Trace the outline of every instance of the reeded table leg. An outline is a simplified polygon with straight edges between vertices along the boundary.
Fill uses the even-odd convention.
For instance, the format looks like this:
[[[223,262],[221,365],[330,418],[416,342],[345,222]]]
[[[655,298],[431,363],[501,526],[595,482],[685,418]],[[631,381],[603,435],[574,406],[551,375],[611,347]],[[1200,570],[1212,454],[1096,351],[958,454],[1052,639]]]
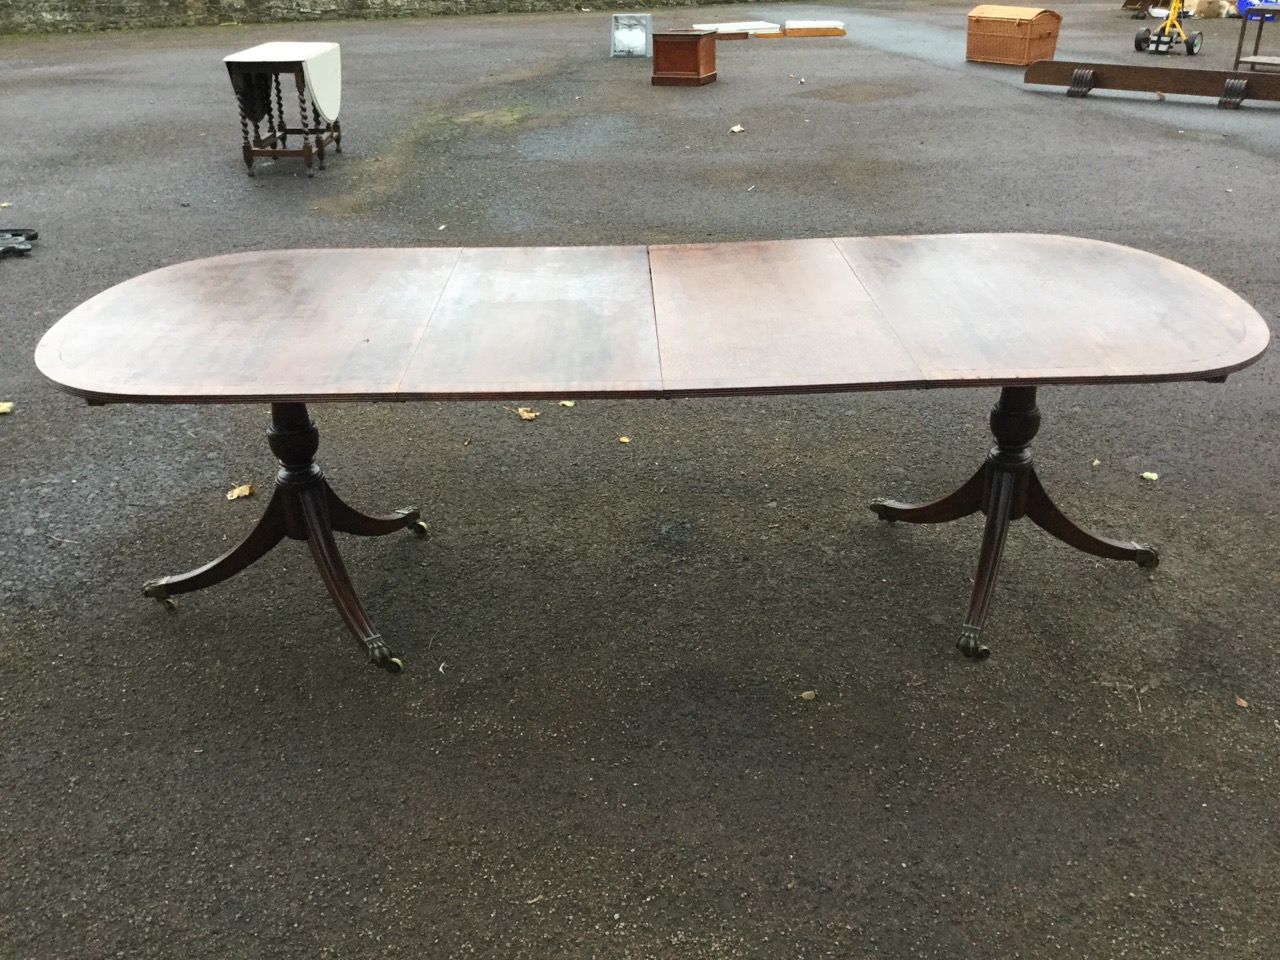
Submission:
[[[990,423],[996,444],[990,451],[982,468],[954,493],[931,503],[912,505],[884,499],[874,501],[869,507],[884,520],[923,523],[947,522],[982,510],[987,518],[969,609],[957,646],[966,656],[981,659],[989,655],[989,648],[981,642],[981,633],[995,586],[1007,532],[1011,522],[1025,516],[1059,540],[1085,552],[1108,559],[1132,561],[1143,567],[1155,567],[1159,561],[1157,552],[1149,545],[1100,537],[1076,526],[1052,502],[1035,473],[1030,445],[1040,426],[1040,413],[1036,405],[1036,387],[1003,387],[999,400],[991,412]]]
[[[1082,551],[1102,558],[1136,562],[1140,567],[1153,568],[1159,564],[1158,554],[1152,546],[1129,541],[1120,541],[1100,536],[1079,528],[1057,508],[1044,489],[1036,474],[1032,471],[1027,492],[1026,514],[1032,521],[1058,539]]]
[[[371,663],[397,673],[403,665],[382,640],[361,605],[339,553],[333,535],[334,530],[361,536],[380,536],[407,528],[419,536],[426,531],[416,509],[406,509],[387,517],[370,517],[349,506],[335,494],[313,459],[319,444],[319,433],[302,403],[272,403],[272,421],[267,440],[281,463],[274,492],[260,521],[242,542],[216,560],[183,574],[148,581],[143,594],[168,604],[170,596],[197,590],[226,580],[262,557],[285,537],[307,541],[329,595]]]
[[[870,503],[870,509],[883,519],[894,521],[899,520],[916,523],[936,523],[947,522],[967,516],[982,508],[982,498],[986,482],[987,470],[985,464],[961,487],[951,494],[938,500],[923,504],[906,504],[886,498],[878,498]]]

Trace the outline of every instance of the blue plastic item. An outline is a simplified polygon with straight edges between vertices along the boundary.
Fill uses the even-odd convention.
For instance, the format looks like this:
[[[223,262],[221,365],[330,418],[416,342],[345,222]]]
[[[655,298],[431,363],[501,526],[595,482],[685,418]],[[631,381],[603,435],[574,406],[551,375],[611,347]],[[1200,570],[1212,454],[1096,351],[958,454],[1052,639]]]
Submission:
[[[1260,4],[1258,0],[1236,0],[1236,7],[1241,16],[1247,18],[1249,17],[1248,10],[1253,7],[1260,5],[1267,7],[1276,7],[1280,8],[1280,4],[1272,3],[1264,3]],[[1261,18],[1267,21],[1274,21],[1276,14],[1267,14]],[[1259,19],[1256,16],[1252,19]]]

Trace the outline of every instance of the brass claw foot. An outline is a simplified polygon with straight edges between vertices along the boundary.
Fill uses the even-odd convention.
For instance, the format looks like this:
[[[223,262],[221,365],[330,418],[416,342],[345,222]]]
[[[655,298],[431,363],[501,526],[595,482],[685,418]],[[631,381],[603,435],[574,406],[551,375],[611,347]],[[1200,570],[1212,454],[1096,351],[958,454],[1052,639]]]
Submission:
[[[961,634],[956,645],[966,658],[981,660],[988,658],[990,654],[990,649],[980,641],[981,628],[968,625],[961,627]]]
[[[371,664],[382,668],[391,673],[401,673],[404,667],[402,660],[393,654],[380,637],[374,636],[365,640],[368,650],[368,659]]]
[[[1158,566],[1160,561],[1157,549],[1149,544],[1138,543],[1134,542],[1135,554],[1134,559],[1138,566],[1144,568],[1154,568]]]
[[[162,605],[167,613],[174,614],[177,610],[177,602],[169,596],[166,587],[166,578],[159,578],[146,582],[143,589],[144,596],[154,599]]]
[[[395,514],[403,518],[407,529],[415,536],[421,538],[425,536],[428,531],[425,521],[420,519],[420,511],[416,508],[410,507],[396,510]]]
[[[869,505],[870,510],[883,520],[892,521],[896,519],[891,512],[890,504],[894,502],[889,497],[881,497],[871,501]]]

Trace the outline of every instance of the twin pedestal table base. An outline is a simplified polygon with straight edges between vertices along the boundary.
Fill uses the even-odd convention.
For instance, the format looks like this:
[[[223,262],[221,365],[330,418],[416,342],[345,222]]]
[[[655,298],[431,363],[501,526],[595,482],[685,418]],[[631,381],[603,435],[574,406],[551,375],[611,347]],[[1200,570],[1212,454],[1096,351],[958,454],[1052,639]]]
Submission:
[[[282,466],[265,513],[250,535],[222,557],[186,573],[150,580],[143,592],[161,601],[224,581],[249,566],[286,538],[306,541],[338,612],[372,663],[397,673],[403,666],[367,616],[338,553],[334,531],[369,537],[426,529],[413,508],[379,518],[356,511],[333,492],[315,461],[320,438],[306,403],[350,400],[680,397],[990,385],[1001,389],[989,422],[996,442],[978,471],[953,493],[929,504],[875,500],[870,508],[884,520],[939,524],[981,511],[987,516],[971,598],[957,646],[969,658],[989,655],[982,635],[1010,522],[1026,516],[1054,537],[1088,554],[1155,567],[1159,556],[1149,545],[1100,537],[1076,526],[1051,501],[1034,469],[1030,446],[1040,424],[1036,388],[1049,384],[1221,380],[1260,357],[1270,337],[1262,317],[1230,290],[1188,268],[1134,249],[1074,238],[1034,234],[830,239],[648,247],[296,250],[222,256],[164,268],[115,286],[68,313],[42,340],[35,357],[45,376],[91,403],[266,402],[272,407],[268,443]]]

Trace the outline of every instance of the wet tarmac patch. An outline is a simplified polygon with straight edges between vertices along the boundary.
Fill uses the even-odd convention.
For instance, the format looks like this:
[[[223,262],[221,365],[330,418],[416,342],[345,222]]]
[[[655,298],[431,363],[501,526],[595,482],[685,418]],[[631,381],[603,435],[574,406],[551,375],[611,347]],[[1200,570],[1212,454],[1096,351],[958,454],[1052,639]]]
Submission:
[[[387,143],[383,149],[365,160],[365,169],[361,172],[359,186],[353,191],[315,200],[310,206],[311,211],[342,217],[353,217],[366,214],[373,206],[404,189],[407,182],[420,173],[422,164],[418,158],[428,144],[441,143],[466,134],[467,129],[490,129],[514,126],[525,119],[529,112],[527,105],[499,105],[501,106],[455,114],[434,110],[421,115],[400,135]]]
[[[528,113],[528,107],[523,105],[515,106],[502,106],[484,110],[473,111],[453,117],[453,122],[462,125],[474,125],[484,127],[501,127],[515,125],[525,118]]]
[[[558,161],[587,158],[611,151],[625,150],[629,145],[640,141],[642,137],[642,126],[631,119],[618,114],[575,118],[565,124],[536,130],[522,135],[517,145],[518,154],[527,159]]]
[[[648,529],[647,535],[650,542],[661,549],[673,553],[686,553],[692,548],[695,537],[695,528],[691,520],[670,519],[657,522]]]
[[[845,103],[866,103],[892,99],[918,92],[918,88],[903,84],[891,84],[855,82],[838,86],[816,89],[807,94],[811,97]]]

